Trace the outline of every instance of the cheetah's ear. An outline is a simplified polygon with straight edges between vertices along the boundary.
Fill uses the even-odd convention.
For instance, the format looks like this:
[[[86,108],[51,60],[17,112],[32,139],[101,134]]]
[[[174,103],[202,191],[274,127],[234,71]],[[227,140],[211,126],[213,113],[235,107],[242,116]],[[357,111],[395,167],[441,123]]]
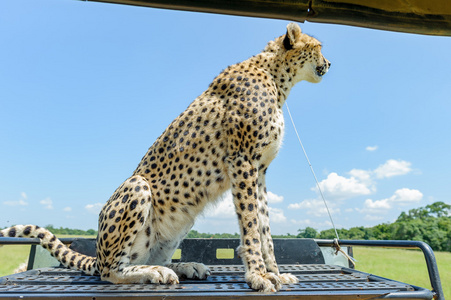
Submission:
[[[300,39],[301,33],[301,29],[298,24],[294,23],[291,23],[287,25],[287,32],[283,41],[284,49],[288,50],[292,49],[294,44]]]

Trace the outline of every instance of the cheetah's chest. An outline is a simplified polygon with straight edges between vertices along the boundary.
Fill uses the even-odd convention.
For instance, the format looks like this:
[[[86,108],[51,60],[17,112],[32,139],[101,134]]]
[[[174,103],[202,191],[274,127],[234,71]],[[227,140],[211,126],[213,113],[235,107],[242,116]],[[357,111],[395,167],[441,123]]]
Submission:
[[[263,145],[262,150],[261,163],[268,167],[271,162],[277,155],[282,145],[284,134],[284,122],[283,113],[281,109],[277,109],[275,113],[272,117],[267,135],[265,131],[265,138],[262,144]]]

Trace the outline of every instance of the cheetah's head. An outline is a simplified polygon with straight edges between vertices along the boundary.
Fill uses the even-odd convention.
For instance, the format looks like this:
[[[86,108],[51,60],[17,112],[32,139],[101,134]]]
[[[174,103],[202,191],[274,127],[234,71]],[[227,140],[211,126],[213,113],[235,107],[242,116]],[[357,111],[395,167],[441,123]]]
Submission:
[[[320,82],[322,78],[329,70],[331,63],[322,55],[321,51],[322,45],[318,40],[308,35],[301,32],[301,28],[295,23],[290,23],[287,27],[287,33],[269,44],[264,50],[275,53],[283,60],[282,63],[286,66],[285,70],[293,76],[294,83],[304,80],[314,83]]]

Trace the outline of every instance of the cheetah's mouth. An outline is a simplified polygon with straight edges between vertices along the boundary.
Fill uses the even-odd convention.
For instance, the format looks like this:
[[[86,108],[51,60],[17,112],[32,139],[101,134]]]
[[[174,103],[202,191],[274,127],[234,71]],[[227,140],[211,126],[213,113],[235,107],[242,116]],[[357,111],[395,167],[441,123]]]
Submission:
[[[316,67],[316,74],[320,77],[321,77],[327,73],[328,69],[327,64],[324,64],[324,65]]]

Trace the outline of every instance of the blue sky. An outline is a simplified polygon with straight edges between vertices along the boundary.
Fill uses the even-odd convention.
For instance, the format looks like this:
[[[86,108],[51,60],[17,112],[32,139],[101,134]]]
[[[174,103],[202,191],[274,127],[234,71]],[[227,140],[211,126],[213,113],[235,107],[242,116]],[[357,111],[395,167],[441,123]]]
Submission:
[[[284,33],[288,21],[226,16],[67,0],[2,0],[0,8],[0,226],[29,223],[87,229],[97,227],[97,215],[101,206],[123,180],[129,177],[148,148],[174,118],[202,93],[216,75],[226,67],[260,52],[268,41]],[[439,201],[451,204],[451,74],[451,38],[397,33],[334,25],[306,23],[300,24],[303,31],[323,41],[323,53],[332,63],[331,69],[320,84],[300,83],[291,91],[288,102],[300,135],[324,192],[337,227],[368,226],[394,221],[400,212]],[[283,148],[268,170],[267,184],[269,189],[273,234],[296,233],[298,229],[310,226],[320,230],[331,227],[315,187],[315,183],[286,113],[286,131]],[[224,201],[201,216],[194,228],[202,232],[238,232],[230,197],[226,195]]]

